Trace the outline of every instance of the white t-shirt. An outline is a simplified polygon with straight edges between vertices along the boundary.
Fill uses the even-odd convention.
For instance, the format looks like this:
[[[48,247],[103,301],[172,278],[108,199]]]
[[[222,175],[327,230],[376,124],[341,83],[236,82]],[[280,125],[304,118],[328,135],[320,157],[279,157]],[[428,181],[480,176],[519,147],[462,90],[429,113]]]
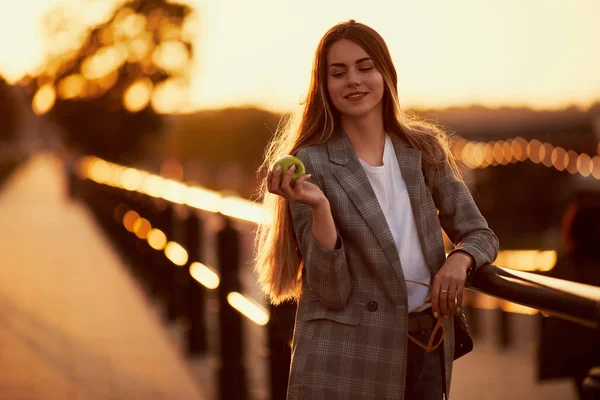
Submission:
[[[424,283],[431,284],[431,274],[424,257],[419,238],[415,220],[405,182],[403,178],[390,136],[386,135],[383,158],[383,166],[371,166],[359,159],[367,176],[382,209],[398,250],[405,279]],[[408,298],[408,312],[421,311],[431,305],[424,302],[430,289],[417,284],[406,282]]]

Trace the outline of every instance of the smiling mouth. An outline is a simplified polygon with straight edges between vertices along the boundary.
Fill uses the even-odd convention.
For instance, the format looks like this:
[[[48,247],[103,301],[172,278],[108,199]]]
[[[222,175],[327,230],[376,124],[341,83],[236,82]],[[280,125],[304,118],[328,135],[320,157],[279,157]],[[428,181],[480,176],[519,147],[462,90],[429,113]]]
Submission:
[[[352,93],[344,97],[347,99],[350,100],[357,100],[361,99],[367,95],[367,93],[365,92],[355,92],[357,93]]]

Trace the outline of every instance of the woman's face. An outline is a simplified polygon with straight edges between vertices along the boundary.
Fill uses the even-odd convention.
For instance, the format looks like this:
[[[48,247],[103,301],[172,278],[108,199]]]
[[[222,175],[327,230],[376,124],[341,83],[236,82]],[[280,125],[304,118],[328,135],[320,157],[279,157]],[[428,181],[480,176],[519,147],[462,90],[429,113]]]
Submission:
[[[332,45],[327,54],[327,87],[329,95],[334,106],[343,116],[362,117],[372,112],[381,112],[381,107],[384,90],[384,83],[382,75],[376,69],[373,61],[362,47],[351,40],[344,39],[336,42]]]

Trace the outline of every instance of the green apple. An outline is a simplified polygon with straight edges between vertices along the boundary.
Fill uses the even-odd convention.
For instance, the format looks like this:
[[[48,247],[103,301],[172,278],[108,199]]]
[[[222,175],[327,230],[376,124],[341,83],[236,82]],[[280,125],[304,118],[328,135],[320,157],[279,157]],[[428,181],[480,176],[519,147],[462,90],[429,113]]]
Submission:
[[[281,166],[282,170],[282,174],[285,174],[292,165],[296,165],[296,169],[293,174],[291,181],[293,183],[300,177],[306,173],[304,164],[297,157],[290,155],[286,155],[277,159],[273,165],[272,169],[273,173],[277,167]]]

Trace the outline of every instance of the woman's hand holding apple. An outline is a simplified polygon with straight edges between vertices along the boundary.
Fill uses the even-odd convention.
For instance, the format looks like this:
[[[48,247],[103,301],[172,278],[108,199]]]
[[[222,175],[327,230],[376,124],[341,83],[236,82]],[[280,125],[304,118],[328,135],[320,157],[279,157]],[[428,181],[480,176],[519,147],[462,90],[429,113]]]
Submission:
[[[318,186],[312,183],[307,181],[311,176],[311,174],[304,174],[304,167],[300,160],[292,156],[285,156],[275,161],[273,171],[268,171],[267,179],[268,189],[270,193],[279,195],[291,202],[297,202],[306,204],[312,207],[318,207],[329,202]],[[302,171],[302,175],[296,173]]]

